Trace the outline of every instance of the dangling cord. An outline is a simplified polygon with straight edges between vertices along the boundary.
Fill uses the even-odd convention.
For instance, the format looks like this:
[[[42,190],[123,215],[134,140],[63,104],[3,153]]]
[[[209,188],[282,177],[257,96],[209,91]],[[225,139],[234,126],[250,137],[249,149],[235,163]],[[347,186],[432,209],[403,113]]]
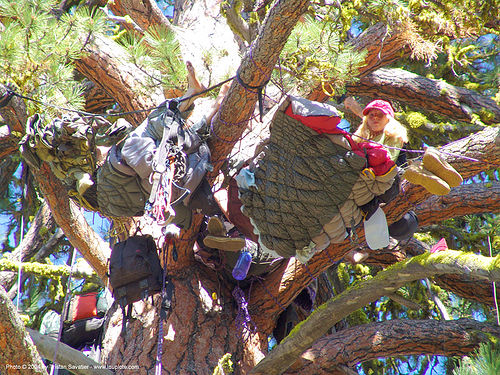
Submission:
[[[74,247],[72,257],[70,271],[67,282],[66,289],[66,293],[63,306],[63,310],[60,319],[60,323],[57,341],[56,344],[51,368],[50,375],[58,374],[58,369],[56,368],[57,352],[58,354],[59,345],[62,335],[62,331],[63,329],[65,316],[66,316],[68,311],[71,291],[71,282],[73,270],[75,262],[76,254],[76,250]]]
[[[21,296],[22,271],[22,251],[20,251],[18,261],[19,261],[17,287],[16,309],[19,313],[19,307]],[[21,202],[23,206],[26,199],[27,191],[28,173],[28,169],[23,171],[24,177],[23,175],[24,183],[22,196],[22,200]],[[20,238],[19,245],[21,245],[24,238],[24,220],[23,207],[21,207],[21,219]],[[22,164],[26,166],[25,162]]]
[[[160,185],[156,194],[152,209],[153,216],[157,222],[161,225],[168,223],[168,218],[169,217],[165,218],[164,213],[169,212],[171,217],[175,214],[172,211],[171,204],[172,186],[173,180],[175,173],[175,163],[171,162],[170,167],[165,172],[161,174],[160,179]],[[165,183],[165,179],[168,181]]]
[[[166,316],[164,317],[161,310],[163,307],[163,300],[165,297],[166,292],[165,291],[166,276],[168,253],[168,246],[170,245],[171,239],[167,238],[163,247],[163,263],[162,282],[161,299],[159,319],[159,324],[157,346],[157,352],[155,370],[155,375],[161,375],[162,369],[162,358],[163,332],[163,321]]]

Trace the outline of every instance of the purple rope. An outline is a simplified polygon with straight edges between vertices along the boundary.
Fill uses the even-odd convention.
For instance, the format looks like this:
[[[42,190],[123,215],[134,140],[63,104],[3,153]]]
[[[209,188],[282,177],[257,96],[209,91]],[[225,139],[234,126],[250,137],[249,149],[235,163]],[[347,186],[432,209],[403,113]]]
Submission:
[[[238,311],[237,315],[235,319],[235,323],[237,330],[239,334],[245,343],[249,339],[250,335],[256,332],[256,325],[252,320],[250,315],[248,311],[248,303],[244,293],[242,289],[237,285],[233,290],[232,294],[237,303],[238,307]]]
[[[164,340],[163,333],[163,320],[160,315],[159,321],[159,325],[157,345],[157,351],[155,369],[155,375],[161,375],[162,369],[162,354],[163,338]],[[165,287],[167,267],[168,251],[168,245],[172,242],[170,239],[165,242],[163,249],[163,265],[162,280],[162,284],[161,295],[163,300],[165,294]]]

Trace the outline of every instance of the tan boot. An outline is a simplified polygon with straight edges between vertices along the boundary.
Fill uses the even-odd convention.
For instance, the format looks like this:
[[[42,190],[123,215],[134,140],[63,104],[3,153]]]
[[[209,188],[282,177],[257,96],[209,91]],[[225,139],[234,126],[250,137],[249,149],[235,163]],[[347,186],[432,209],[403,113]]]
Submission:
[[[433,194],[438,195],[447,195],[450,191],[450,187],[447,182],[443,180],[429,171],[423,168],[423,166],[419,161],[406,169],[402,177],[411,183],[422,186],[428,191]]]
[[[89,187],[91,187],[94,183],[91,178],[90,174],[82,171],[77,171],[73,173],[73,175],[76,180],[76,187],[79,194],[83,196],[83,195]]]
[[[456,187],[460,185],[463,181],[462,177],[449,163],[444,160],[438,151],[434,148],[428,147],[425,152],[423,158],[423,164],[424,168],[433,173],[442,179],[447,182],[450,187]]]
[[[223,222],[218,217],[214,216],[213,216],[209,218],[207,225],[207,229],[210,235],[219,236],[226,236],[226,231]]]
[[[240,250],[244,247],[246,243],[244,238],[236,237],[227,237],[219,236],[209,235],[204,238],[203,242],[206,247],[212,248],[221,250],[226,251],[236,252]]]

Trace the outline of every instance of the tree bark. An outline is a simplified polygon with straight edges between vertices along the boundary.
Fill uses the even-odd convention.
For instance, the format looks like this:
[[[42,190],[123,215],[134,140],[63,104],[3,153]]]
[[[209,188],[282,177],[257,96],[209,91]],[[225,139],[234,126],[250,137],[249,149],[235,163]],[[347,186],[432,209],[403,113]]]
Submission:
[[[474,91],[448,84],[440,80],[426,78],[401,69],[393,69],[381,68],[363,77],[357,82],[349,87],[348,94],[363,93],[364,96],[379,97],[403,102],[419,111],[423,110],[436,113],[447,118],[460,121],[471,122],[473,113],[479,115],[485,124],[500,123],[500,108],[493,99],[479,94]],[[488,117],[485,112],[490,113]]]
[[[80,59],[75,62],[75,66],[78,71],[101,88],[118,103],[123,111],[143,111],[126,115],[127,120],[136,126],[146,118],[148,109],[152,109],[164,100],[163,94],[160,88],[156,90],[148,89],[141,89],[146,81],[146,74],[132,64],[127,62],[126,52],[116,43],[108,38],[98,36],[88,43],[84,49],[85,55]]]
[[[16,308],[8,297],[4,288],[0,286],[0,370],[10,375],[47,374],[46,368],[39,355],[16,310]]]
[[[63,185],[55,176],[50,169],[47,163],[43,163],[41,168],[36,174],[36,178],[41,191],[49,206],[56,222],[61,228],[72,245],[77,249],[96,272],[105,286],[107,281],[107,260],[110,254],[110,248],[96,232],[90,227],[79,208],[70,199]]]
[[[465,273],[478,278],[493,281],[500,281],[500,255],[494,258],[490,258],[448,250],[433,254],[424,254],[398,264],[378,273],[374,278],[365,281],[356,288],[351,288],[314,310],[309,317],[298,326],[252,370],[250,374],[281,374],[293,363],[300,354],[328,331],[334,324],[347,315],[389,293],[393,293],[408,282],[436,275],[447,274],[460,274]]]
[[[461,275],[441,275],[433,277],[433,282],[442,288],[447,290],[463,298],[481,303],[487,305],[495,307],[495,303],[493,289],[493,284],[494,283],[476,279],[466,274]],[[497,303],[500,303],[499,286],[497,283]]]
[[[500,327],[484,322],[480,322],[469,319],[461,319],[452,321],[422,320],[393,320],[363,325],[346,329],[334,334],[326,336],[320,339],[309,349],[305,351],[285,374],[315,375],[328,374],[337,366],[342,365],[352,367],[361,362],[381,358],[394,357],[404,355],[441,355],[449,357],[466,355],[475,350],[480,343],[492,341],[489,336],[500,337]]]
[[[468,215],[486,213],[495,213],[500,211],[500,182],[496,181],[492,181],[488,183],[477,183],[463,184],[460,186],[452,189],[450,193],[444,196],[431,196],[426,200],[417,206],[415,210],[419,220],[419,226],[426,226],[439,223],[447,219]]]
[[[175,287],[172,309],[163,325],[162,365],[164,369],[171,372],[180,371],[184,374],[211,374],[219,359],[226,353],[231,353],[233,361],[243,373],[263,357],[263,345],[267,343],[267,337],[250,337],[246,343],[234,327],[235,311],[231,291],[226,284],[220,280],[217,272],[195,265],[185,268],[183,273],[170,277]],[[133,319],[127,323],[126,338],[120,336],[122,314],[120,310],[112,307],[103,345],[102,357],[105,364],[112,365],[130,365],[139,364],[140,368],[134,373],[147,374],[154,372],[159,330],[159,312],[161,300],[157,295],[152,306],[150,299],[134,303]]]
[[[162,25],[168,28],[170,24],[166,16],[162,12],[155,1],[149,0],[116,0],[108,3],[114,14],[120,16],[130,16],[139,27],[144,31],[145,31],[152,26]]]
[[[408,43],[404,34],[404,29],[396,27],[389,32],[388,26],[383,23],[377,23],[364,31],[357,37],[348,44],[357,52],[366,51],[366,57],[363,65],[358,71],[358,78],[370,73],[383,66],[388,65],[401,58],[410,56],[411,51],[408,47]],[[318,86],[308,95],[308,99],[322,102],[329,98],[323,91],[322,88]]]

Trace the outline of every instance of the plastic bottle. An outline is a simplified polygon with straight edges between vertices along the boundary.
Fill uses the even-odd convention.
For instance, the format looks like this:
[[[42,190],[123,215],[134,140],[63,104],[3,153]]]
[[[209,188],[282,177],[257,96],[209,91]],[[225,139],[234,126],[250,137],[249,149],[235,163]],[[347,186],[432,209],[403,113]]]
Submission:
[[[249,269],[251,265],[252,257],[252,256],[248,251],[242,250],[234,267],[232,273],[233,277],[237,280],[244,280],[246,277]]]

